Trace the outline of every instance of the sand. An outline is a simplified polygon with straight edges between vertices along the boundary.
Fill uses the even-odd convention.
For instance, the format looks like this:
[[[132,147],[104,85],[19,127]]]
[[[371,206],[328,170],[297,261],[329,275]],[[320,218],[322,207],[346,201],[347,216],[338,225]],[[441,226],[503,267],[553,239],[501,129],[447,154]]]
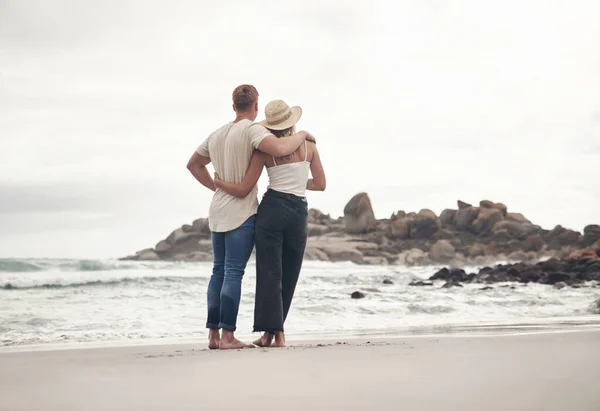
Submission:
[[[300,344],[284,349],[257,349],[225,352],[203,351],[203,344],[144,347],[131,347],[0,353],[0,410],[94,410],[252,410],[275,409],[280,404],[283,410],[529,410],[559,410],[600,411],[600,330],[585,331],[502,336],[498,335],[479,336],[461,335],[406,337],[375,340],[347,340],[340,344]]]

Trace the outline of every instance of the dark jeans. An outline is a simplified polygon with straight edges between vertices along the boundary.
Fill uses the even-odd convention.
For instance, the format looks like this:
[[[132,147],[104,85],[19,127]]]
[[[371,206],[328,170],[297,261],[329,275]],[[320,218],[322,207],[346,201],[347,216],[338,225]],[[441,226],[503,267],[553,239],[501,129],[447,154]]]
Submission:
[[[213,329],[221,328],[226,330],[235,331],[241,295],[241,285],[246,266],[254,247],[255,221],[257,216],[253,215],[236,229],[228,232],[212,232],[214,262],[212,275],[209,282],[207,296],[208,317],[206,327]]]
[[[307,201],[303,198],[268,189],[259,206],[257,217],[255,238],[256,246],[256,267],[257,271],[256,286],[256,295],[254,319],[254,331],[266,331],[272,333],[276,331],[285,331],[283,326],[289,311],[302,265],[307,239]]]

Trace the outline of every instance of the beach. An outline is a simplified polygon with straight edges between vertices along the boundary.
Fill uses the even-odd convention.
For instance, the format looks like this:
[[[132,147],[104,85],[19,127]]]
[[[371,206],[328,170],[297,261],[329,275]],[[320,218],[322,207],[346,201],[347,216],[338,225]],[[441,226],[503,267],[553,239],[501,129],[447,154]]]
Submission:
[[[190,344],[0,352],[0,411],[57,410],[258,410],[280,406],[287,410],[499,410],[558,410],[597,411],[600,407],[597,383],[600,379],[600,329],[592,327],[588,329],[566,329],[561,331],[468,333],[333,340],[321,342],[294,342],[291,335],[286,349],[250,349],[235,351],[207,351],[204,342]]]

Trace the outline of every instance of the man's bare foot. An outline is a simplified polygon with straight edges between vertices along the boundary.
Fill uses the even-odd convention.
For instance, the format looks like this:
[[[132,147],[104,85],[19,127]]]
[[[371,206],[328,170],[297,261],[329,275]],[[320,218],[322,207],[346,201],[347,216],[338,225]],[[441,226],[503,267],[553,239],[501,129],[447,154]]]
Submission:
[[[220,337],[219,329],[209,329],[209,339],[208,348],[212,350],[215,349],[219,349]]]
[[[233,332],[227,330],[223,330],[221,338],[219,344],[219,349],[222,350],[233,349],[254,348],[253,344],[246,344],[236,339]]]
[[[284,332],[276,332],[275,335],[275,342],[273,346],[278,348],[282,348],[286,346],[285,337],[285,336]]]
[[[221,340],[219,344],[219,349],[222,350],[237,349],[250,348],[254,348],[254,345],[250,344],[247,344],[240,341],[235,338],[232,339],[227,341]]]
[[[253,344],[259,347],[270,347],[272,344],[273,336],[274,335],[269,333],[265,332],[261,337],[253,342]]]

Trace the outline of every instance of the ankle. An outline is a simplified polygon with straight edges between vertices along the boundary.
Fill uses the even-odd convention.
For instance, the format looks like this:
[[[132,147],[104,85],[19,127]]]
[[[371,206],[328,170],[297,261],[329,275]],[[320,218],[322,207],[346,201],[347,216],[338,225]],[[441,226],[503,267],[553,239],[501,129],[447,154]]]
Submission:
[[[222,330],[221,340],[228,341],[232,341],[235,339],[233,331],[226,330]]]

